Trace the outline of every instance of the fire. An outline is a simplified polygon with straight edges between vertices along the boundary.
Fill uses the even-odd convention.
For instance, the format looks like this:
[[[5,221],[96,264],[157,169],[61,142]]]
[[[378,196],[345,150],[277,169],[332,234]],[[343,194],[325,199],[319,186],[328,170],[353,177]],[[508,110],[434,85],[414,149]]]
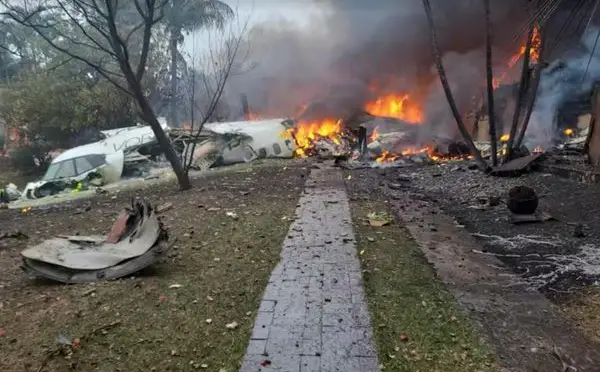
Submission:
[[[505,134],[501,136],[499,140],[501,142],[508,142],[510,138],[510,135],[509,134]]]
[[[369,138],[370,142],[374,142],[378,140],[380,137],[379,131],[377,127],[373,130],[373,131],[370,137]]]
[[[400,157],[408,157],[421,154],[424,154],[430,159],[437,162],[446,162],[462,160],[467,159],[471,159],[473,155],[451,156],[445,156],[437,153],[433,147],[428,145],[421,148],[417,147],[407,147],[401,150],[399,154],[395,155],[385,151],[375,160],[380,163],[387,162],[392,162],[396,161]]]
[[[420,108],[410,102],[410,96],[408,95],[390,94],[380,97],[373,101],[369,102],[365,105],[365,111],[372,115],[377,116],[390,117],[400,119],[410,123],[418,124],[422,122],[423,114]]]
[[[321,139],[327,138],[336,144],[341,144],[340,140],[342,132],[342,121],[337,119],[323,119],[323,120],[304,122],[299,122],[292,128],[283,133],[285,136],[293,138],[296,145],[296,155],[300,157],[306,157],[311,149],[314,148],[315,142]]]
[[[534,28],[531,41],[530,56],[530,60],[534,63],[538,62],[540,57],[539,53],[541,45],[541,38],[539,28],[536,24]],[[526,45],[522,45],[518,53],[513,56],[512,57],[509,62],[509,67],[512,68],[517,64],[521,57],[525,55],[526,49]]]
[[[563,133],[567,136],[572,136],[574,134],[574,130],[570,128],[568,128],[563,131]]]
[[[539,54],[542,41],[540,35],[539,28],[536,24],[534,28],[531,41],[530,56],[530,60],[533,64],[539,62],[540,58],[540,54]],[[508,63],[508,68],[513,68],[525,54],[526,50],[526,43],[520,47],[518,52],[511,57]],[[495,89],[499,88],[502,83],[508,78],[508,73],[504,72],[498,77],[493,77],[493,88]]]
[[[247,117],[246,119],[250,121],[259,120],[261,120],[263,117],[260,115],[253,112],[248,112]]]
[[[398,156],[390,154],[388,151],[384,151],[376,160],[376,162],[380,163],[387,162],[394,162],[398,157]]]
[[[493,84],[492,82],[493,88],[494,89],[495,89],[499,88],[503,80],[504,80],[504,76],[499,77],[501,78],[493,78]]]

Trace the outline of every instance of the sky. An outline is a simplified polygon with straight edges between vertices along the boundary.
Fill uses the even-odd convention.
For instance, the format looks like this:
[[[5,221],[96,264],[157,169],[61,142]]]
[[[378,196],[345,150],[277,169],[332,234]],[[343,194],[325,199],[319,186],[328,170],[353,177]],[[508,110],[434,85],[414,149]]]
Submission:
[[[311,21],[317,17],[321,17],[329,12],[329,8],[325,5],[320,5],[314,0],[221,0],[230,5],[230,6],[237,14],[237,18],[230,27],[234,28],[233,32],[239,31],[247,21],[249,29],[255,25],[267,22],[276,22],[283,21],[294,23],[302,28],[311,26]],[[189,55],[206,53],[209,49],[213,32],[209,30],[200,30],[186,37],[184,44],[184,49]]]

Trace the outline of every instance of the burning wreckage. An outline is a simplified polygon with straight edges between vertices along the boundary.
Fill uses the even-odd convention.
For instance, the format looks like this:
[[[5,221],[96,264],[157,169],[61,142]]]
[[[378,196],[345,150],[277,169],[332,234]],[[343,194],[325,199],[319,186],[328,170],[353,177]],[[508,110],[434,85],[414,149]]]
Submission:
[[[99,187],[117,182],[125,178],[144,177],[151,173],[152,168],[160,167],[162,157],[152,129],[148,126],[134,126],[101,132],[102,140],[70,149],[55,157],[41,180],[27,184],[20,197],[22,199],[37,199],[65,192],[75,192],[92,187]],[[256,159],[269,157],[292,158],[294,151],[294,144],[282,135],[292,124],[284,119],[265,120],[206,124],[199,134],[189,130],[169,128],[163,120],[162,127],[170,136],[175,147],[183,157],[187,156],[187,163],[194,169],[205,170],[211,167],[252,161]],[[193,153],[191,149],[194,142],[195,146]]]
[[[205,124],[199,134],[183,128],[169,128],[163,121],[163,129],[169,134],[176,149],[192,169],[204,171],[212,167],[248,162],[263,158],[287,158],[317,155],[321,157],[344,157],[362,161],[375,160],[374,164],[383,163],[400,163],[409,159],[415,162],[422,162],[428,159],[461,158],[468,156],[466,148],[458,142],[441,138],[434,139],[435,145],[416,147],[418,132],[416,128],[418,113],[407,120],[403,110],[386,116],[375,116],[365,112],[346,120],[269,119]],[[149,126],[134,126],[101,132],[102,140],[64,151],[54,159],[41,180],[27,184],[19,198],[27,200],[42,198],[66,192],[74,192],[116,183],[123,179],[146,177],[151,174],[153,168],[160,168],[164,162],[153,132]]]

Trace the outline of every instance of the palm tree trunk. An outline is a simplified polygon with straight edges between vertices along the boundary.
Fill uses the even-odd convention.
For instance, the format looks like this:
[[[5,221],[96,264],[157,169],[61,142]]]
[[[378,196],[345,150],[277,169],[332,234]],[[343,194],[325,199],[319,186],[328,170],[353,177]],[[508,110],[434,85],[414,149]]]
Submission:
[[[178,84],[177,73],[178,41],[178,38],[181,32],[182,31],[175,26],[172,26],[170,32],[169,44],[170,58],[170,73],[171,85],[170,89],[171,97],[170,95],[169,118],[169,125],[174,126],[178,125],[177,118],[177,88]]]
[[[530,62],[530,55],[532,44],[532,39],[534,32],[534,24],[532,24],[529,31],[527,40],[522,69],[521,79],[519,87],[519,92],[514,114],[508,141],[507,146],[507,151],[505,155],[504,161],[509,161],[513,152],[513,146],[517,132],[520,117],[521,119],[522,104],[527,92],[529,85],[530,74],[529,70]]]
[[[539,59],[537,64],[534,69],[533,75],[533,81],[531,85],[530,97],[523,122],[521,126],[521,130],[518,136],[515,140],[514,148],[520,148],[527,130],[531,115],[536,102],[539,85],[541,79],[543,64],[544,51],[546,42],[545,37],[543,30],[540,25],[539,29],[541,42],[539,53]]]
[[[493,66],[492,65],[492,28],[490,16],[490,0],[484,0],[486,24],[486,64],[487,86],[487,91],[489,126],[489,131],[491,147],[491,154],[492,166],[496,167],[498,163],[497,158],[497,144],[496,121],[494,106]]]
[[[466,144],[473,155],[478,166],[481,170],[486,172],[491,169],[483,159],[480,152],[476,147],[468,131],[465,126],[459,111],[453,98],[451,90],[447,80],[446,74],[443,65],[436,34],[435,32],[431,6],[429,0],[422,0],[427,18],[431,41],[437,68],[443,88],[447,98],[450,108],[455,119],[460,132]]]

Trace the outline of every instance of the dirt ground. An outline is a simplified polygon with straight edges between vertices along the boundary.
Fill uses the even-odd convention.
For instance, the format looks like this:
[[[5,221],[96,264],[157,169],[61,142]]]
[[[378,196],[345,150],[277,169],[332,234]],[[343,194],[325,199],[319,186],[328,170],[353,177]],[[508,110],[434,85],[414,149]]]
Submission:
[[[0,242],[0,331],[0,371],[180,371],[204,369],[215,371],[237,371],[245,351],[259,301],[271,271],[279,259],[280,245],[287,231],[308,171],[303,165],[291,162],[286,165],[251,167],[196,180],[194,190],[179,193],[174,183],[139,191],[99,197],[32,211],[26,214],[11,210],[0,211],[0,231],[20,231],[29,237],[24,240],[5,239]],[[167,260],[133,277],[90,285],[62,285],[29,279],[20,269],[19,251],[29,245],[56,234],[105,234],[121,209],[134,196],[145,198],[156,205],[171,202],[173,207],[164,212],[162,218],[172,238],[177,238]],[[59,340],[74,341],[75,346],[60,346]],[[226,211],[236,212],[238,219],[226,215]],[[238,325],[231,330],[225,326],[234,322]]]

